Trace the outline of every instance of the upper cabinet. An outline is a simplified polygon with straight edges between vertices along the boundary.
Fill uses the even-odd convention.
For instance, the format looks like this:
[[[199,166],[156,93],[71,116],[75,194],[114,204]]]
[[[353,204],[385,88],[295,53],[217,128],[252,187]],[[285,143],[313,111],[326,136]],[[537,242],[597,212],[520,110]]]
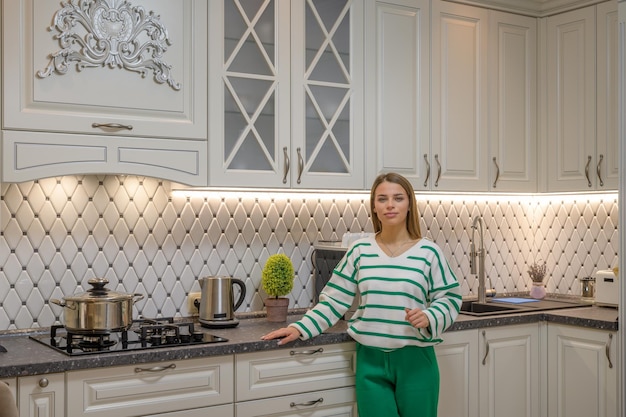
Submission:
[[[429,182],[421,185],[420,189],[449,190],[461,191],[465,190],[486,191],[488,180],[488,60],[488,10],[441,1],[434,1],[432,15],[432,130],[430,151],[427,166]]]
[[[210,131],[209,184],[216,186],[287,187],[296,188],[343,188],[360,189],[364,187],[363,92],[363,0],[270,0],[259,2],[241,2],[233,0],[210,1],[210,80],[209,85]]]
[[[366,26],[371,29],[366,36],[366,136],[376,151],[368,155],[369,179],[381,172],[396,170],[410,178],[416,190],[451,191],[536,191],[536,19],[442,1],[432,2],[432,14],[427,0],[396,0],[392,2],[372,2],[366,13]]]
[[[368,1],[366,7],[366,24],[365,103],[365,134],[368,145],[367,160],[368,185],[379,173],[392,171],[400,173],[410,180],[417,190],[429,187],[430,143],[430,8],[428,0],[396,0],[392,1]]]
[[[112,2],[103,0],[62,2],[45,0],[2,0],[2,130],[2,180],[13,182],[60,175],[84,173],[134,174],[159,177],[193,185],[207,185],[207,2],[203,0],[136,0]]]
[[[490,11],[489,22],[489,126],[488,130],[489,144],[489,174],[488,189],[492,191],[505,192],[536,192],[538,183],[537,141],[537,22],[535,18],[502,12]]]
[[[547,18],[546,81],[547,101],[546,134],[545,145],[547,149],[546,172],[546,190],[550,192],[561,191],[617,190],[618,178],[617,89],[617,2],[606,2],[595,6],[588,7]]]

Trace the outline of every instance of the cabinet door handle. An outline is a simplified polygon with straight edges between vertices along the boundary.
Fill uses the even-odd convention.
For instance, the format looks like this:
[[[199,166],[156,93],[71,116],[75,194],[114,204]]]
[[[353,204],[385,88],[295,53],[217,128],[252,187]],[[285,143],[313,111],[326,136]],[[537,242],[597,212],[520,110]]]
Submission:
[[[601,186],[605,186],[604,185],[601,173],[601,167],[603,160],[603,154],[599,154],[599,159],[596,170],[599,181],[599,185]]]
[[[177,365],[173,364],[171,364],[167,366],[157,366],[150,368],[136,368],[134,369],[135,373],[147,372],[151,372],[153,373],[158,372],[162,372],[169,369],[175,369]]]
[[[438,153],[434,155],[435,160],[437,163],[437,176],[434,184],[436,188],[437,186],[438,188],[438,184],[441,174],[441,164],[438,157]]]
[[[49,380],[46,378],[41,378],[38,383],[39,387],[44,388],[46,388],[49,384]]]
[[[301,177],[303,172],[304,166],[303,158],[301,152],[301,148],[298,147],[297,149],[298,163],[298,169],[297,184],[300,184],[301,182]]]
[[[484,356],[482,360],[482,365],[486,365],[486,361],[489,353],[489,343],[486,336],[486,333],[483,329],[482,333],[485,343],[485,352]]]
[[[287,184],[287,177],[290,167],[290,162],[288,153],[288,149],[289,148],[285,147],[283,149],[285,162],[284,167],[283,184]]]
[[[589,169],[592,157],[590,156],[588,156],[587,165],[586,163],[585,170],[585,175],[588,182],[588,187],[592,187],[592,182],[591,184],[589,173]]]
[[[613,366],[610,355],[610,350],[613,334],[611,333],[610,332],[608,340],[605,347],[605,351],[608,362],[609,368],[613,369]]]
[[[495,189],[496,187],[496,185],[499,179],[500,170],[497,161],[496,157],[494,156],[493,158],[493,162],[495,166],[496,170],[496,174],[494,182],[492,187]]]
[[[290,355],[292,356],[299,355],[312,355],[316,353],[321,353],[323,352],[323,348],[319,348],[315,350],[308,350],[297,352],[299,351],[290,351]]]
[[[305,402],[303,403],[299,403],[291,402],[290,405],[291,408],[301,406],[309,407],[314,405],[318,403],[323,403],[323,398],[318,398],[320,399]]]
[[[426,177],[423,185],[426,187],[428,186],[428,182],[430,175],[430,164],[428,160],[428,155],[426,154],[424,154],[424,158],[427,170],[426,175]]]
[[[122,130],[124,129],[129,130],[133,130],[133,126],[131,125],[125,125],[117,123],[92,123],[92,127],[95,128],[106,128]]]

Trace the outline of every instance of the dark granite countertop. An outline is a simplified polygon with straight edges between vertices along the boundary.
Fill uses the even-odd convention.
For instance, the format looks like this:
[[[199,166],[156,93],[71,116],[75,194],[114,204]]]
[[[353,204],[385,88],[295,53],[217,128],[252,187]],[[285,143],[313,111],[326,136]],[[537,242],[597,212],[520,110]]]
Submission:
[[[242,318],[238,327],[226,329],[201,329],[206,332],[229,339],[228,342],[204,345],[151,349],[131,352],[73,356],[65,355],[29,338],[30,332],[12,332],[0,336],[0,344],[6,348],[7,353],[0,353],[0,378],[52,373],[84,369],[176,360],[277,349],[286,349],[344,342],[353,340],[346,333],[347,323],[342,321],[325,333],[309,341],[298,341],[285,347],[277,347],[277,341],[261,341],[261,336],[284,324],[268,322],[264,317]],[[546,321],[577,326],[609,330],[617,330],[617,320],[618,314],[617,309],[593,306],[546,312],[515,314],[486,317],[460,316],[449,331],[454,331]],[[288,317],[288,323],[299,319],[300,314],[293,314]]]

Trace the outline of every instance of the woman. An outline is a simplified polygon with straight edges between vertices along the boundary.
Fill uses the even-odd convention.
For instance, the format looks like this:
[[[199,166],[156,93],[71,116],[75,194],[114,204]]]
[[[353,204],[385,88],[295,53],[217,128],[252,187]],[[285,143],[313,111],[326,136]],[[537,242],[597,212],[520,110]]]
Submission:
[[[411,185],[403,176],[393,173],[378,176],[371,189],[370,204],[375,236],[355,241],[334,270],[333,275],[320,295],[320,302],[297,322],[263,336],[264,340],[282,338],[277,344],[283,345],[299,338],[305,340],[320,334],[339,321],[350,306],[358,290],[361,296],[360,306],[350,321],[347,332],[357,342],[356,379],[356,391],[359,417],[436,416],[439,391],[439,371],[433,346],[442,341],[441,336],[457,317],[461,303],[460,287],[439,246],[421,237],[415,194]]]

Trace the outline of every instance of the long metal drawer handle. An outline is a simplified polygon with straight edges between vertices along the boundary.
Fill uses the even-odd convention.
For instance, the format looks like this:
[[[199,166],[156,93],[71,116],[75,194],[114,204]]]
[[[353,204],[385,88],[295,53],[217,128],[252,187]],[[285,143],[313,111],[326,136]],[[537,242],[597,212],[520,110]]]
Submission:
[[[591,187],[592,185],[589,174],[589,169],[592,157],[589,154],[588,158],[587,163],[585,167],[585,175],[588,182],[588,187]]]
[[[312,406],[318,403],[323,403],[323,398],[319,398],[319,399],[306,402],[302,403],[298,403],[292,402],[290,403],[290,407],[305,406],[307,407]]]
[[[603,154],[600,154],[599,156],[599,160],[597,165],[597,169],[596,170],[599,181],[600,186],[604,186],[604,184],[601,173],[601,167],[603,160]]]
[[[428,155],[426,154],[424,154],[424,158],[426,165],[427,169],[426,176],[424,183],[424,187],[426,187],[428,186],[428,182],[430,175],[430,164],[428,160]]]
[[[147,372],[151,372],[153,373],[158,372],[162,372],[169,369],[175,369],[177,365],[173,364],[171,364],[167,366],[158,366],[150,368],[135,368],[135,373]]]
[[[485,365],[489,352],[489,343],[486,336],[486,333],[483,329],[482,334],[482,335],[485,341],[485,354],[482,360],[482,364]]]
[[[312,350],[307,350],[299,352],[295,351],[290,351],[290,355],[292,356],[299,355],[312,355],[317,353],[321,353],[323,352],[323,348],[318,348],[320,349]]]
[[[297,148],[298,164],[298,169],[297,184],[301,184],[301,177],[303,173],[304,167],[304,163],[300,147]]]
[[[435,182],[435,187],[438,187],[438,183],[441,175],[441,164],[438,157],[438,153],[434,155],[435,160],[437,163],[437,176]]]
[[[131,125],[125,125],[117,123],[92,123],[92,127],[95,128],[100,128],[104,127],[105,128],[120,129],[133,130],[133,126]]]
[[[613,334],[611,333],[610,332],[608,340],[606,344],[605,350],[607,359],[608,360],[609,368],[613,369],[613,365],[610,356],[610,348],[612,340]]]
[[[496,185],[499,179],[500,169],[495,156],[493,158],[493,162],[495,166],[496,170],[496,175],[495,179],[493,183],[493,187],[495,190],[496,186]]]
[[[287,177],[290,167],[290,161],[287,147],[284,147],[283,149],[285,162],[284,169],[283,184],[286,184],[287,182]]]

